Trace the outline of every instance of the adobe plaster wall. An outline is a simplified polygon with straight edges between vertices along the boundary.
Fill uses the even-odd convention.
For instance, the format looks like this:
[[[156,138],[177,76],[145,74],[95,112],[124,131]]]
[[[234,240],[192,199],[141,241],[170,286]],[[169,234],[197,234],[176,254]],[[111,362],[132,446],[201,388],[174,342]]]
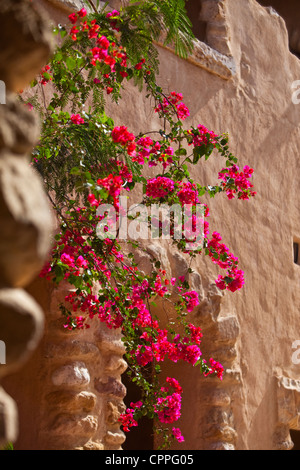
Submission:
[[[201,56],[185,61],[177,57],[169,50],[160,47],[160,70],[159,83],[168,91],[175,90],[182,93],[191,113],[186,126],[202,123],[216,132],[229,132],[232,152],[238,156],[242,164],[248,164],[255,169],[254,180],[257,196],[251,201],[230,201],[221,197],[209,201],[211,233],[215,230],[221,233],[224,241],[240,259],[241,268],[245,271],[246,284],[241,292],[223,294],[213,284],[219,272],[208,259],[202,258],[197,261],[192,281],[202,300],[201,304],[193,315],[193,321],[204,328],[203,353],[207,358],[211,356],[223,363],[227,370],[223,383],[216,378],[204,379],[192,367],[168,365],[165,374],[176,373],[184,389],[182,418],[179,424],[186,439],[178,448],[192,449],[289,449],[292,445],[288,430],[292,427],[298,429],[300,364],[292,364],[293,341],[300,339],[299,313],[300,309],[300,266],[293,263],[292,241],[294,236],[300,238],[300,210],[298,158],[300,135],[300,105],[293,104],[291,85],[296,80],[300,80],[300,61],[289,52],[287,30],[283,20],[271,10],[263,8],[254,0],[225,0],[214,4],[220,4],[227,23],[227,55],[235,66],[226,74],[219,73],[219,61],[225,52],[201,48]],[[6,380],[7,390],[15,391],[24,414],[23,420],[33,420],[37,436],[48,422],[41,415],[50,403],[42,400],[52,388],[44,377],[47,361],[44,354],[37,353],[35,361],[36,373],[30,367],[23,373],[22,384],[27,391],[25,400],[32,400],[32,385],[37,383],[41,392],[27,408],[16,377]],[[114,117],[116,125],[125,124],[133,131],[156,129],[156,117],[143,97],[129,85],[124,92],[123,105],[108,104],[108,110]],[[149,253],[157,253],[163,260],[169,273],[175,276],[183,274],[186,267],[185,259],[164,242],[160,248],[153,242],[148,247]],[[215,183],[219,169],[224,165],[221,159],[211,157],[205,165],[200,164],[193,172],[198,182],[204,184]],[[30,448],[41,444],[41,438],[20,433],[20,446]],[[99,358],[99,370],[92,362],[87,361],[90,375],[108,377],[103,368],[103,359]],[[102,408],[109,400],[98,393],[91,382],[78,390],[94,393]],[[98,414],[99,420],[94,442],[103,445],[103,415]],[[87,340],[99,346],[96,340],[98,325]],[[113,397],[112,401],[121,407],[121,393],[119,398]],[[147,257],[141,256],[141,263],[147,267]],[[75,360],[85,362],[79,353]],[[80,440],[79,447],[91,433]],[[47,308],[55,316],[55,308]],[[44,299],[52,294],[45,291]],[[44,337],[44,346],[50,338]],[[97,407],[91,414],[99,413]],[[56,303],[54,295],[50,303]]]
[[[289,34],[289,41],[291,50],[295,52],[300,53],[300,28],[299,24],[300,20],[300,15],[299,2],[296,0],[259,0],[259,3],[264,6],[272,6],[285,20],[286,24]]]

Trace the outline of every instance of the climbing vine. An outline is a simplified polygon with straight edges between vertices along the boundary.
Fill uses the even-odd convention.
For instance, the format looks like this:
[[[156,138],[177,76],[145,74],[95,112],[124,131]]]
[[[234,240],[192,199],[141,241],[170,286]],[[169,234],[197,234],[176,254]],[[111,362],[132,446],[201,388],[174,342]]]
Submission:
[[[159,378],[163,361],[185,362],[205,376],[216,375],[222,380],[224,369],[214,358],[204,359],[201,352],[202,331],[200,327],[190,322],[189,315],[199,304],[198,293],[188,284],[188,275],[170,278],[159,261],[151,257],[152,270],[145,274],[135,261],[135,250],[143,247],[138,235],[149,236],[149,231],[158,238],[169,231],[171,242],[192,260],[200,255],[207,256],[226,273],[217,277],[216,284],[219,289],[234,292],[242,288],[245,279],[237,258],[231,252],[217,232],[209,233],[209,207],[202,202],[205,195],[247,200],[256,195],[250,182],[253,170],[247,165],[240,169],[237,158],[229,151],[227,134],[218,135],[201,124],[194,127],[184,127],[190,112],[179,92],[166,93],[156,83],[158,56],[152,40],[164,32],[165,41],[175,43],[177,53],[184,57],[191,51],[193,35],[184,8],[185,2],[180,0],[131,2],[120,11],[95,8],[89,15],[85,8],[69,16],[69,26],[58,25],[54,31],[60,43],[50,62],[32,84],[32,91],[22,98],[25,105],[40,112],[43,124],[41,138],[32,155],[32,164],[42,175],[49,198],[56,212],[59,225],[50,259],[41,272],[42,276],[57,284],[67,281],[72,287],[61,306],[65,329],[87,329],[92,321],[102,321],[109,329],[121,329],[129,376],[140,388],[140,401],[131,404],[119,419],[125,433],[144,416],[154,419],[156,431],[161,434],[162,447],[167,447],[175,439],[180,442],[185,440],[176,424],[181,415],[181,400],[183,389],[176,378],[170,377],[162,384]],[[108,99],[116,103],[122,100],[124,84],[131,80],[139,89],[144,89],[157,117],[157,128],[136,135],[121,123],[116,123],[107,115]],[[220,170],[213,185],[203,186],[191,177],[190,168],[204,163],[209,157],[220,159]],[[168,304],[169,317],[162,327],[160,315],[153,315],[164,303]],[[169,216],[168,223],[148,211],[163,206]],[[127,210],[127,198],[134,190],[138,210]],[[155,177],[146,176],[148,167],[155,168]]]

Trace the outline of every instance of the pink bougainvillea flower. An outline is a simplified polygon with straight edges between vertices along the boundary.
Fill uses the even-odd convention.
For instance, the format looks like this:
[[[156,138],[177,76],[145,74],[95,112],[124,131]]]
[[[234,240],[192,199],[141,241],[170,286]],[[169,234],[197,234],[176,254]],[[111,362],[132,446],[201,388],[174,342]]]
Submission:
[[[76,23],[78,18],[76,14],[74,13],[73,13],[68,16],[70,17],[68,17],[71,23],[74,24]]]
[[[97,39],[97,43],[99,46],[100,47],[104,49],[108,49],[110,44],[110,43],[106,36],[101,36],[101,37]]]
[[[83,8],[79,11],[78,12],[78,16],[81,18],[85,17],[87,14],[87,10],[84,8]]]
[[[180,429],[178,428],[174,428],[173,426],[172,431],[173,435],[177,441],[181,443],[182,442],[184,442],[184,438],[182,434]]]
[[[148,197],[157,198],[165,197],[165,196],[173,192],[175,187],[174,182],[173,180],[167,177],[159,176],[157,178],[149,179],[147,182],[146,190],[146,194]]]
[[[85,121],[84,120],[79,114],[73,115],[75,114],[72,114],[70,120],[71,118],[71,120],[74,124],[81,125],[79,124],[84,124]]]

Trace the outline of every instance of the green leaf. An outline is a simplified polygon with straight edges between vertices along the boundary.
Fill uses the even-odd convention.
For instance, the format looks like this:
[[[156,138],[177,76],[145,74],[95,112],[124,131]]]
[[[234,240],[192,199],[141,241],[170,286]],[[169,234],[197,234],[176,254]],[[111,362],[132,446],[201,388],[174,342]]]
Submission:
[[[52,155],[51,151],[49,150],[51,149],[46,148],[45,151],[45,157],[48,159],[50,159]]]
[[[14,450],[13,444],[10,442],[9,442],[1,449],[0,450]]]
[[[188,153],[187,152],[185,148],[181,148],[175,151],[175,155],[180,156],[184,156]]]
[[[71,175],[79,175],[81,174],[81,170],[77,167],[73,167],[70,172]]]
[[[61,38],[64,38],[67,34],[67,32],[65,28],[61,28],[60,31]]]
[[[57,264],[54,268],[55,278],[56,276],[56,281],[57,283],[61,282],[64,278],[64,272],[63,267]]]
[[[74,69],[76,66],[77,65],[76,60],[71,57],[67,57],[65,61],[66,64],[68,69],[71,71],[74,70]]]
[[[209,143],[206,147],[205,156],[205,160],[207,160],[213,151],[214,149],[214,145],[211,143]]]

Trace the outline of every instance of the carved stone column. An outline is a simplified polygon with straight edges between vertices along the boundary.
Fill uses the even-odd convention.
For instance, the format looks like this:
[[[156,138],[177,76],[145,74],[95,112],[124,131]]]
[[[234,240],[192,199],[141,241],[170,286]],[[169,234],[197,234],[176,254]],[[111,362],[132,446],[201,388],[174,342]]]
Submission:
[[[290,434],[291,429],[299,431],[300,427],[300,380],[298,380],[283,376],[278,376],[274,378],[277,392],[277,418],[276,429],[274,433],[274,450],[291,450],[293,447],[293,443]]]
[[[0,80],[5,84],[6,98],[0,106],[0,339],[5,345],[5,364],[0,365],[0,378],[20,367],[37,345],[43,330],[43,313],[37,303],[23,289],[39,271],[50,248],[52,221],[47,199],[44,193],[42,181],[29,165],[29,155],[39,136],[39,123],[36,116],[18,101],[14,93],[27,86],[48,60],[51,50],[51,35],[47,22],[28,0],[5,0],[0,3],[0,42],[2,46],[0,50]],[[0,387],[0,447],[9,441],[15,441],[18,432],[16,404]]]
[[[41,344],[40,367],[41,372],[38,379],[44,381],[38,404],[38,437],[34,444],[36,449],[53,450],[120,450],[125,438],[124,433],[120,431],[119,414],[124,411],[123,399],[127,390],[121,382],[121,374],[127,369],[127,364],[123,359],[124,349],[119,330],[111,330],[96,318],[90,321],[90,329],[69,331],[63,328],[64,320],[59,309],[59,305],[64,302],[64,298],[70,287],[65,283],[52,292],[43,340]]]

